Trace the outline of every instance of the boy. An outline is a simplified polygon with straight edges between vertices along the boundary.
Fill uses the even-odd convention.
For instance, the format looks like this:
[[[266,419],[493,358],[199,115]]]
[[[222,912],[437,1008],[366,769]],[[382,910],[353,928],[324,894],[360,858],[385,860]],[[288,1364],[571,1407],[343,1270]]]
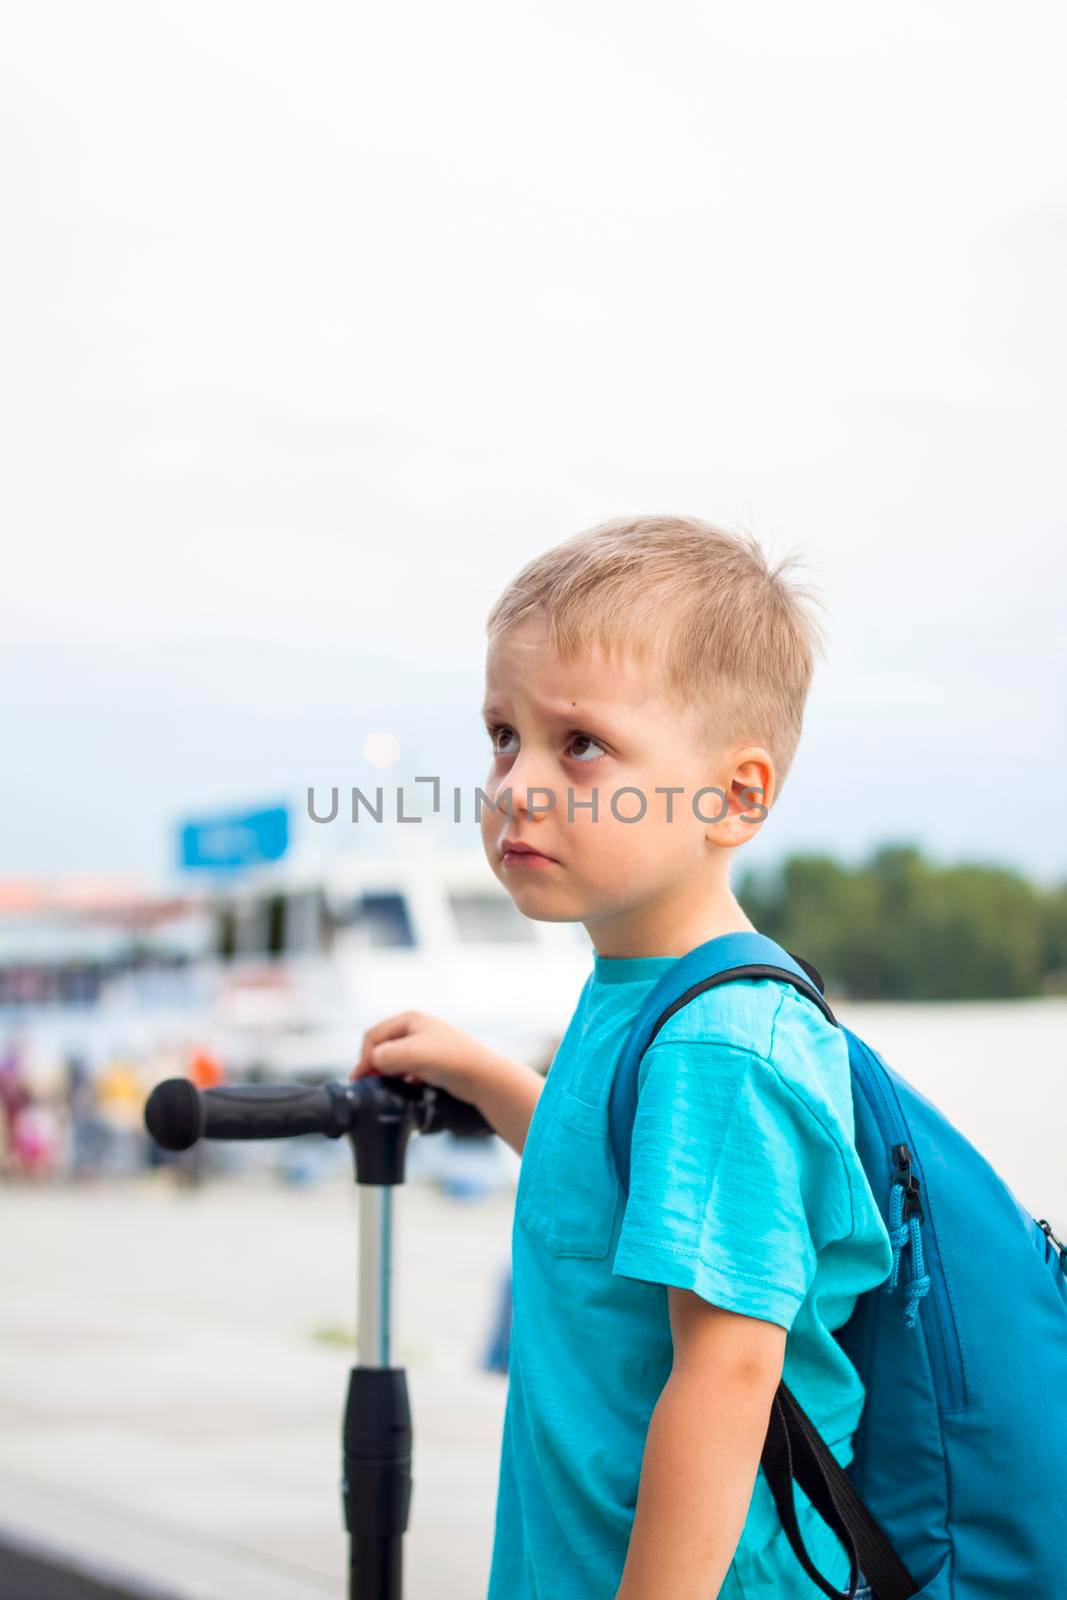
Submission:
[[[471,1100],[522,1156],[512,1237],[514,1315],[488,1600],[795,1600],[820,1595],[790,1549],[759,1462],[773,1396],[782,1375],[843,1465],[865,1397],[858,1374],[833,1336],[861,1293],[883,1282],[892,1265],[888,1236],[856,1152],[847,1050],[843,1036],[787,984],[750,979],[708,989],[664,1024],[642,1061],[629,1193],[625,1200],[611,1161],[606,1112],[614,1064],[634,1014],[660,974],[697,944],[753,926],[729,888],[729,863],[776,802],[796,750],[819,637],[799,587],[769,567],[756,541],[686,517],[645,517],[602,524],[529,562],[495,604],[488,620],[486,721],[493,752],[481,829],[488,860],[520,910],[532,919],[582,921],[594,946],[593,967],[545,1081],[419,1012],[388,1019],[367,1033],[357,1069],[416,1075]],[[849,1568],[843,1548],[798,1489],[798,1521],[811,1558],[831,1583],[845,1589]]]

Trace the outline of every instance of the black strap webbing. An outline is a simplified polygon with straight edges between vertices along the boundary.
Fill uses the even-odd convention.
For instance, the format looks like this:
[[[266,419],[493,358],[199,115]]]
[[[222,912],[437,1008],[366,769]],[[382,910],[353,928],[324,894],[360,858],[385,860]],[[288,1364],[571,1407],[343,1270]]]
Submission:
[[[787,1386],[780,1382],[772,1407],[768,1431],[761,1460],[788,1541],[806,1573],[831,1600],[852,1600],[860,1567],[876,1600],[911,1600],[921,1589],[901,1560],[883,1530],[858,1495],[850,1479]],[[837,1535],[850,1556],[849,1589],[840,1592],[825,1580],[810,1560],[797,1522],[793,1486],[797,1482],[818,1512]]]

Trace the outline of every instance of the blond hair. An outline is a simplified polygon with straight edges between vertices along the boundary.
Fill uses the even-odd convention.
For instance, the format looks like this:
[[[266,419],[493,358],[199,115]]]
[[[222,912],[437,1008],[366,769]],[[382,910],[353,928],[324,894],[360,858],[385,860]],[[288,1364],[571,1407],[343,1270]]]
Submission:
[[[546,613],[550,645],[566,661],[598,648],[609,661],[628,657],[653,668],[660,691],[697,711],[715,748],[750,741],[764,746],[774,762],[776,799],[793,761],[817,655],[825,652],[822,629],[806,603],[824,604],[811,585],[787,581],[785,574],[801,563],[792,553],[772,567],[756,539],[692,517],[650,515],[610,520],[574,536],[531,560],[508,585],[489,613],[485,630],[490,642],[534,612]]]

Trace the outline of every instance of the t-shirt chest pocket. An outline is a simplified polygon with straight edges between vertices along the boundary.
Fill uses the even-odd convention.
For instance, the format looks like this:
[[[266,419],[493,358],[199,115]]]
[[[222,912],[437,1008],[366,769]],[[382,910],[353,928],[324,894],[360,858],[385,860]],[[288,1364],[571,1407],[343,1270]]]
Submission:
[[[530,1168],[522,1172],[516,1199],[516,1220],[555,1256],[604,1258],[611,1242],[619,1191],[607,1142],[607,1107],[587,1104],[562,1085],[540,1106],[534,1148],[529,1152]]]

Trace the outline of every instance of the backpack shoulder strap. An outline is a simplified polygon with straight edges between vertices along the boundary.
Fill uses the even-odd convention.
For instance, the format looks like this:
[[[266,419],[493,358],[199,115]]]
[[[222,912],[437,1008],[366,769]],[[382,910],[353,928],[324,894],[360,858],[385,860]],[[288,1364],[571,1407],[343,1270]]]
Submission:
[[[828,1021],[837,1026],[836,1018],[822,993],[822,980],[814,968],[796,958],[771,939],[758,933],[736,932],[710,939],[682,956],[658,980],[641,1005],[625,1041],[616,1066],[609,1097],[609,1127],[616,1168],[624,1190],[628,1193],[632,1131],[637,1107],[639,1065],[643,1055],[666,1020],[705,990],[725,982],[746,979],[775,978],[789,983],[817,1005]]]

